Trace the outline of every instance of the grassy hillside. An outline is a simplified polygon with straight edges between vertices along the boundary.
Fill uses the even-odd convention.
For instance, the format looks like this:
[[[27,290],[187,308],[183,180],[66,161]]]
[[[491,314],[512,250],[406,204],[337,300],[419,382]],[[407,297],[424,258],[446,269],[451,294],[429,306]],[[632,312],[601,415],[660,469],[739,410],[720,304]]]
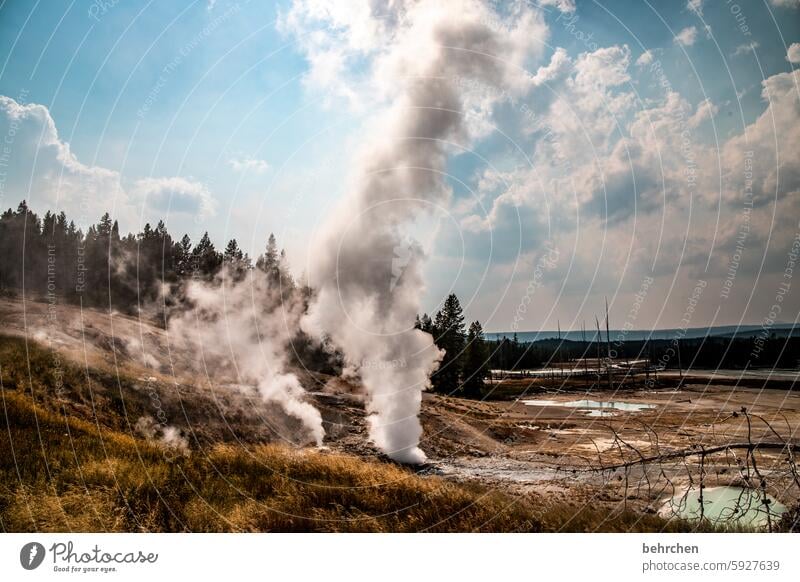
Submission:
[[[57,361],[54,353],[19,338],[0,338],[0,377],[2,381],[2,413],[0,417],[0,526],[7,531],[388,531],[448,531],[536,529],[532,508],[509,496],[451,484],[435,477],[422,477],[394,464],[364,461],[354,457],[273,445],[234,446],[222,444],[184,453],[131,435],[125,419],[138,404],[129,380],[94,370],[87,373],[68,361]]]
[[[437,478],[423,478],[395,465],[367,462],[351,457],[265,445],[243,449],[221,444],[207,451],[184,454],[76,418],[66,418],[36,406],[29,396],[5,389],[2,394],[3,413],[0,432],[0,521],[5,531],[420,531],[514,530],[524,524],[535,529],[532,509],[509,497],[445,483]]]
[[[132,435],[125,419],[127,382],[97,371],[87,373],[67,361],[54,365],[55,353],[16,338],[0,338],[0,529],[7,531],[362,531],[374,532],[459,531],[647,531],[688,529],[686,524],[664,522],[655,516],[624,512],[610,518],[609,511],[580,509],[543,500],[523,499],[476,486],[452,483],[437,477],[418,475],[404,467],[357,457],[272,444],[233,445],[220,443],[182,452]]]

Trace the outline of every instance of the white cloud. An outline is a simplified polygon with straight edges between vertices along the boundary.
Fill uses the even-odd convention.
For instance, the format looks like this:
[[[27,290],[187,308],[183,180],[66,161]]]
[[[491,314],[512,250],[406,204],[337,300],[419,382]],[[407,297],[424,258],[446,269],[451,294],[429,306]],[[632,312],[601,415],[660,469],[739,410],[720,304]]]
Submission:
[[[692,12],[698,16],[703,18],[703,8],[704,0],[688,0],[687,4],[687,8]]]
[[[506,90],[519,91],[531,81],[524,68],[544,53],[549,32],[541,11],[519,6],[508,19],[498,16],[484,3],[466,0],[445,4],[431,0],[393,3],[387,8],[380,3],[360,2],[329,2],[322,0],[295,0],[288,12],[278,18],[278,30],[296,39],[309,64],[304,80],[311,89],[323,92],[329,105],[339,98],[357,110],[372,110],[394,98],[411,76],[428,74],[420,68],[431,59],[425,57],[451,51],[452,73],[470,70],[469,65],[481,60],[475,52],[454,53],[452,48],[469,45],[478,46],[488,57],[501,56],[509,65],[502,85]],[[490,25],[501,33],[482,39],[450,37],[447,28],[435,28],[445,11],[460,11],[467,20]],[[484,95],[472,100],[474,95],[467,95],[466,110],[487,111]],[[571,2],[553,2],[560,9],[568,10],[575,7]],[[476,26],[469,32],[476,32],[481,28]]]
[[[800,8],[800,0],[770,0],[770,4],[777,7],[788,8]]]
[[[688,119],[687,123],[690,128],[695,129],[704,121],[713,118],[718,113],[719,108],[710,101],[710,99],[706,99],[698,104],[694,114]]]
[[[9,97],[0,95],[0,135],[7,136],[8,158],[0,190],[3,205],[26,199],[33,209],[62,210],[82,228],[94,222],[105,212],[110,212],[119,220],[123,230],[137,224],[144,202],[148,217],[153,211],[163,212],[172,195],[172,210],[178,212],[195,212],[202,217],[213,216],[215,204],[207,188],[198,182],[179,177],[147,178],[136,181],[128,192],[118,171],[81,162],[59,135],[54,121],[47,107],[39,104],[23,104]]]
[[[582,86],[609,87],[619,86],[631,80],[628,71],[630,60],[630,49],[625,45],[602,48],[590,53],[581,54],[575,62],[576,82]]]
[[[113,205],[122,210],[126,209],[128,203],[118,172],[98,166],[84,164],[73,154],[68,143],[61,140],[49,111],[44,105],[20,103],[8,96],[0,96],[0,135],[6,136],[5,146],[9,148],[8,163],[3,182],[3,198],[15,198],[15,203],[24,198],[34,205],[42,205],[52,208],[70,210],[85,223],[98,217]]]
[[[659,270],[705,262],[704,251],[736,237],[721,233],[716,243],[707,221],[715,221],[720,202],[723,222],[735,219],[742,206],[747,152],[752,151],[753,218],[768,210],[767,201],[800,198],[800,161],[791,153],[800,150],[800,106],[796,89],[800,72],[778,74],[764,81],[765,112],[740,135],[718,145],[710,144],[703,128],[718,112],[718,106],[707,99],[693,105],[675,91],[668,91],[661,100],[640,102],[627,80],[630,75],[629,54],[625,47],[610,47],[578,58],[557,54],[533,76],[547,78],[546,90],[534,89],[526,105],[538,115],[528,134],[534,139],[531,167],[521,167],[511,172],[483,174],[475,187],[488,211],[464,205],[460,221],[468,238],[470,233],[516,231],[519,219],[552,232],[571,231],[569,216],[580,216],[581,230],[598,229],[612,240],[624,241],[632,222],[649,226],[638,233],[646,241],[634,241],[637,268],[643,269],[660,253]],[[690,208],[694,216],[692,230],[671,229],[652,239],[668,209],[670,214],[667,224],[688,224]],[[615,85],[594,83],[599,78],[611,79]],[[684,256],[683,236],[689,236]],[[532,245],[541,239],[530,239]]]
[[[795,154],[800,148],[800,99],[797,88],[800,83],[800,69],[792,72],[781,73],[768,78],[762,82],[762,97],[768,103],[765,111],[740,135],[730,139],[723,147],[721,155],[726,173],[726,197],[732,200],[741,199],[745,186],[742,168],[747,158],[752,159],[752,192],[755,204],[762,205],[774,200],[800,194],[800,162]]]
[[[726,252],[735,245],[742,202],[745,151],[753,151],[754,205],[751,224],[771,229],[769,200],[776,199],[787,216],[800,192],[800,163],[792,153],[800,150],[798,94],[789,74],[773,76],[763,83],[767,109],[739,136],[713,144],[711,126],[719,107],[708,100],[692,103],[668,86],[657,86],[660,96],[642,100],[634,88],[660,54],[658,49],[648,50],[634,58],[627,46],[612,46],[572,56],[557,46],[549,62],[500,86],[514,94],[513,105],[506,108],[522,137],[526,160],[515,167],[504,150],[495,166],[503,170],[480,169],[474,177],[475,200],[459,199],[450,209],[459,222],[458,237],[437,243],[437,253],[447,253],[464,245],[467,260],[486,259],[499,271],[537,256],[543,240],[555,238],[565,253],[564,268],[574,263],[573,277],[584,277],[576,288],[583,294],[593,283],[594,266],[601,260],[609,286],[617,283],[628,269],[638,275],[651,269],[667,277],[682,268],[681,277],[688,280],[694,268],[701,277],[712,246],[716,252],[709,271],[727,270]],[[394,16],[378,23],[368,14],[351,22],[301,30],[314,41],[304,48],[313,69],[316,58],[331,72],[318,87],[333,93],[343,78],[360,99],[363,89],[370,95],[392,96],[405,76],[425,74],[418,63],[431,61],[421,56],[442,49],[437,43],[418,40],[436,38],[428,31],[415,30],[404,37]],[[484,90],[459,85],[464,94],[464,109],[488,117],[496,100]],[[519,51],[505,50],[502,54],[523,55],[547,34],[534,19],[528,29],[538,36],[531,45],[524,45],[521,35],[508,40]],[[700,24],[682,29],[674,39],[679,46],[693,46],[700,33],[711,35],[711,28]],[[311,14],[332,10],[326,3],[302,2],[305,27]],[[772,240],[785,240],[792,221],[783,215]],[[389,60],[380,48],[388,40],[403,47]],[[699,15],[706,4],[686,2],[688,8]],[[406,3],[397,2],[401,8],[397,19],[405,22]],[[737,55],[758,46],[754,43],[736,49]],[[796,49],[792,46],[786,58],[793,62]],[[413,18],[420,24],[438,19]],[[719,218],[720,230],[712,230]],[[497,55],[495,46],[486,51]]]
[[[739,56],[745,54],[749,54],[757,49],[761,45],[756,41],[752,41],[752,42],[739,45],[730,56],[734,57]]]
[[[203,219],[216,215],[216,203],[205,184],[188,178],[178,177],[151,178],[138,179],[134,185],[133,191],[138,200],[152,210],[172,214],[185,214],[198,217]]]
[[[788,49],[786,59],[791,63],[796,64],[800,63],[800,43],[793,43]]]
[[[553,6],[563,13],[573,13],[576,9],[574,0],[540,0],[538,3],[539,5],[544,7]]]
[[[270,169],[270,165],[265,160],[248,157],[234,157],[228,160],[228,165],[232,167],[235,172],[245,172],[262,173],[267,171]]]
[[[755,85],[751,85],[751,86],[746,87],[736,92],[736,96],[737,100],[741,100],[747,93],[755,87]]]
[[[675,43],[684,46],[691,46],[695,43],[697,35],[697,29],[694,25],[683,29],[676,35],[674,39]]]
[[[639,66],[646,66],[652,63],[654,59],[654,54],[652,50],[646,50],[637,58],[636,63]]]
[[[326,91],[327,98],[342,98],[352,106],[359,108],[363,106],[360,86],[366,81],[361,76],[352,74],[350,65],[352,61],[373,55],[380,50],[382,41],[390,37],[392,28],[397,23],[390,19],[380,18],[373,14],[372,7],[367,2],[326,2],[322,0],[293,1],[291,8],[279,17],[276,28],[283,33],[295,37],[309,64],[309,70],[305,76],[305,83],[312,89]]]

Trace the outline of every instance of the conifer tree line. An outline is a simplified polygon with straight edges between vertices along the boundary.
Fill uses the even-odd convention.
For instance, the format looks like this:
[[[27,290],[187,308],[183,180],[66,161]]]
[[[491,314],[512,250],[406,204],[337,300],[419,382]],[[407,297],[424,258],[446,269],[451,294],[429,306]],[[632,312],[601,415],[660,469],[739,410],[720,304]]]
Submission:
[[[27,297],[55,296],[60,301],[110,308],[127,313],[136,313],[140,307],[161,300],[167,308],[181,307],[183,282],[193,279],[211,281],[224,270],[225,276],[242,280],[250,271],[263,272],[280,291],[283,298],[294,296],[306,304],[313,291],[294,282],[287,261],[274,236],[270,234],[263,253],[253,260],[233,238],[219,252],[206,231],[195,244],[187,234],[175,240],[161,220],[153,227],[147,223],[139,233],[121,236],[118,223],[106,213],[84,233],[62,212],[36,215],[23,200],[15,211],[10,208],[0,215],[0,295],[14,295],[24,290]],[[430,333],[445,356],[431,379],[434,391],[480,399],[489,370],[534,369],[572,360],[595,357],[600,337],[581,342],[548,338],[531,343],[518,341],[516,335],[487,341],[478,320],[466,326],[462,307],[456,295],[451,293],[433,318],[426,314],[417,317],[416,327]],[[693,366],[737,368],[752,358],[756,333],[728,337],[685,339],[680,343],[685,357]],[[795,368],[800,365],[800,337],[781,338],[772,333],[760,342],[759,357],[750,365]],[[336,371],[343,358],[332,346],[321,344],[299,331],[292,345],[300,363],[318,371]],[[617,358],[648,359],[654,365],[672,369],[678,365],[676,357],[663,361],[674,343],[670,338],[625,342],[616,346]]]
[[[445,351],[438,370],[431,377],[432,388],[437,392],[452,395],[461,395],[471,398],[481,398],[484,384],[489,374],[490,355],[481,325],[478,321],[474,321],[466,328],[462,307],[456,295],[451,293],[445,300],[443,305],[433,319],[427,314],[417,317],[415,327],[431,334],[437,347]]]
[[[186,233],[179,240],[172,237],[162,220],[153,228],[148,222],[139,233],[121,236],[118,223],[106,213],[84,233],[62,212],[55,214],[49,211],[41,218],[23,200],[15,211],[10,208],[0,215],[0,293],[13,294],[24,289],[27,296],[54,295],[63,300],[88,306],[104,306],[130,313],[140,306],[162,297],[165,284],[180,289],[180,282],[192,279],[212,280],[227,265],[226,273],[235,278],[243,278],[247,272],[256,269],[262,271],[283,290],[292,291],[296,288],[286,261],[285,251],[279,250],[274,234],[269,236],[265,250],[254,262],[240,247],[235,238],[229,241],[222,252],[217,250],[206,231],[195,244]]]

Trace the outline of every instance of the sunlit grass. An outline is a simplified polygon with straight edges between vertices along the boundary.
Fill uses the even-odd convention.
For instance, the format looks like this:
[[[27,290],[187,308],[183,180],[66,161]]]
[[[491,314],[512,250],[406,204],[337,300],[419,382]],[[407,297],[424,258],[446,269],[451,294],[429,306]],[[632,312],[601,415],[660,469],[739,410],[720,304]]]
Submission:
[[[510,531],[526,523],[528,529],[537,529],[533,508],[510,496],[446,482],[436,477],[421,477],[402,467],[347,456],[268,445],[246,448],[221,445],[186,455],[79,419],[61,416],[36,405],[29,396],[10,390],[3,390],[0,436],[0,518],[5,531],[493,531]]]
[[[38,345],[0,336],[0,514],[0,528],[4,531],[316,531],[405,532],[430,531],[636,531],[689,530],[688,525],[630,511],[611,515],[606,511],[510,495],[475,485],[454,483],[435,476],[422,476],[395,464],[327,452],[267,444],[247,446],[217,444],[206,449],[181,452],[129,434],[127,421],[116,413],[92,414],[90,390],[106,389],[106,394],[120,393],[127,381],[95,371],[87,373],[69,362],[60,362],[60,371],[53,371],[53,354]],[[114,383],[110,388],[101,384],[106,380]]]

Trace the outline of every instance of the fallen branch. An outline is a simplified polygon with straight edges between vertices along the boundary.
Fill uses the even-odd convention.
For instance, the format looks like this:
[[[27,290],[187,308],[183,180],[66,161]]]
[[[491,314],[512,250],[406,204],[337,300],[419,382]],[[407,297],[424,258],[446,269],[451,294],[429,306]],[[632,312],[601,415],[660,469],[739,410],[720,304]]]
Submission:
[[[740,442],[742,443],[733,443],[700,449],[685,449],[646,457],[642,456],[638,459],[613,465],[606,465],[600,468],[577,468],[572,470],[576,472],[603,472],[613,470],[622,469],[645,464],[676,459],[684,459],[688,457],[713,454],[719,452],[740,449],[751,451],[758,449],[766,449],[779,450],[790,449],[799,445],[791,443],[764,442],[756,443]]]

